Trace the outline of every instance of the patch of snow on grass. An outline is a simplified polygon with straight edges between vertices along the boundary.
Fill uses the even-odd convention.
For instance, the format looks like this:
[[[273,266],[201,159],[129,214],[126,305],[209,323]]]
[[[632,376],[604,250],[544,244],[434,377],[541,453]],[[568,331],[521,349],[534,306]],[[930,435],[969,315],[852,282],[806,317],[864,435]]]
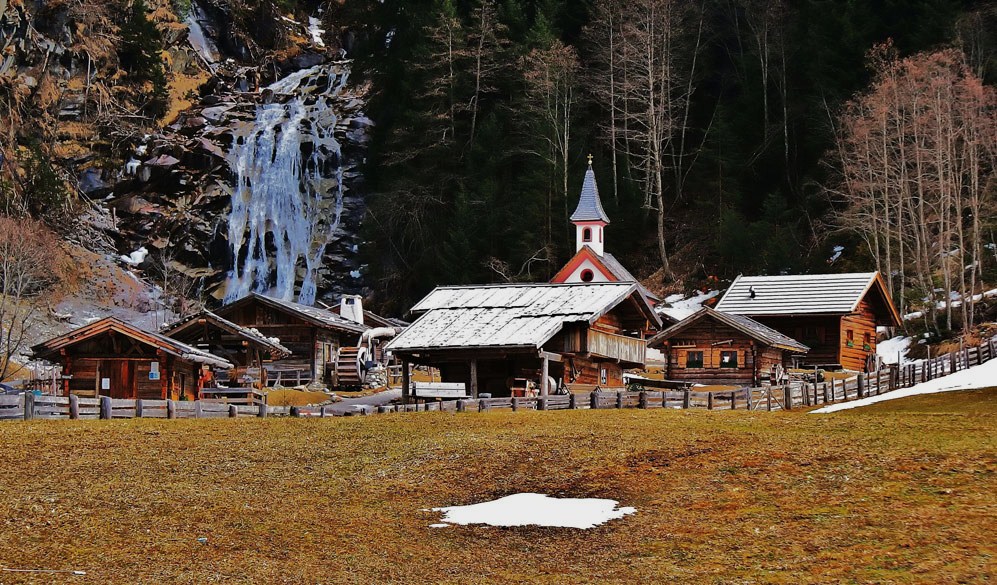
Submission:
[[[443,522],[462,525],[479,524],[504,527],[533,525],[537,526],[588,529],[636,512],[634,507],[618,507],[617,500],[590,498],[553,498],[543,494],[531,493],[519,493],[494,500],[471,505],[433,508],[432,511],[444,512]]]
[[[918,384],[912,387],[893,391],[886,394],[868,397],[860,400],[830,405],[810,412],[812,414],[825,414],[864,406],[890,400],[912,396],[964,390],[971,390],[992,387],[997,385],[997,360],[991,360],[982,365],[969,368],[953,374]]]

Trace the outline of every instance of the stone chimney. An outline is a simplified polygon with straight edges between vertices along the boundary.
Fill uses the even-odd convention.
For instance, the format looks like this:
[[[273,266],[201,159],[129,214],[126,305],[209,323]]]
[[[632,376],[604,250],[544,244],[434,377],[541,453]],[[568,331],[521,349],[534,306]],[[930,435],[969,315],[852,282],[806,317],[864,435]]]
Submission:
[[[364,318],[362,301],[362,297],[358,295],[346,295],[341,298],[340,309],[340,315],[344,318],[360,324],[364,324]]]

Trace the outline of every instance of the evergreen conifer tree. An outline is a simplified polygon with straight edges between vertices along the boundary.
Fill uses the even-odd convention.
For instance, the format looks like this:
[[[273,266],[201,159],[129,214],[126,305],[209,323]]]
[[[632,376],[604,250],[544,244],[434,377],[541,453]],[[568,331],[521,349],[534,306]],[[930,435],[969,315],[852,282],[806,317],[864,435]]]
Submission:
[[[122,66],[132,79],[141,83],[151,83],[152,91],[142,108],[145,113],[158,117],[165,113],[168,103],[167,82],[161,56],[163,46],[161,34],[154,24],[148,18],[145,0],[134,0],[129,10],[128,15],[120,30],[121,42],[118,56]]]

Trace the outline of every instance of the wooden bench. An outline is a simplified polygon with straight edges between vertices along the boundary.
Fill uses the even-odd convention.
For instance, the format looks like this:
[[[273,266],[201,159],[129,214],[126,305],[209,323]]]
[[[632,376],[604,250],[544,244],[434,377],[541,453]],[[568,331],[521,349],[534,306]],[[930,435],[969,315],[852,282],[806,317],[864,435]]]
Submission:
[[[453,399],[457,399],[468,398],[465,385],[464,383],[428,382],[414,382],[412,386],[414,398]]]

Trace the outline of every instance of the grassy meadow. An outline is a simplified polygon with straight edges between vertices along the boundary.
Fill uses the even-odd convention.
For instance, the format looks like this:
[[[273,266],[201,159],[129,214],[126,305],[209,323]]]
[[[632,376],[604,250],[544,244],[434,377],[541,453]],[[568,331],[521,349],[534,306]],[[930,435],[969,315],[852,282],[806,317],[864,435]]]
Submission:
[[[0,583],[527,583],[986,583],[997,571],[997,390],[913,398],[831,415],[729,411],[593,411],[465,414],[419,413],[330,419],[146,420],[3,423],[0,432],[0,567],[82,570],[86,576],[0,572]],[[590,530],[465,526],[429,529],[440,516],[424,508],[473,503],[525,490],[559,496],[613,498],[638,512]]]

